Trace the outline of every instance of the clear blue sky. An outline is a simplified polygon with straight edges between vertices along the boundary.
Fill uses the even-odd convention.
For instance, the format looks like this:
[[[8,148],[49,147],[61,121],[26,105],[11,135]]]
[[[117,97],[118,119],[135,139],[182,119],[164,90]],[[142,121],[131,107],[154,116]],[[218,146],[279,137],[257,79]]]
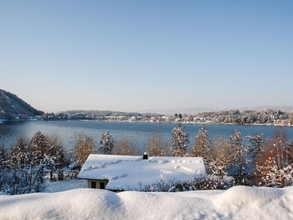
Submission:
[[[0,0],[0,88],[14,93],[34,107],[47,112],[78,109],[94,110],[141,111],[148,109],[162,110],[201,107],[211,107],[219,109],[249,107],[255,107],[260,105],[293,106],[293,1],[269,1],[170,1],[129,1],[93,1],[28,1]]]

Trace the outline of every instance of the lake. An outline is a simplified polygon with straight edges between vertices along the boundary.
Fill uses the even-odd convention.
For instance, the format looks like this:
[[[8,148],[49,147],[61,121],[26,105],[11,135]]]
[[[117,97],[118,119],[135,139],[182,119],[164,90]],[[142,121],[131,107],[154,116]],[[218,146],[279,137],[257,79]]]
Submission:
[[[103,132],[108,129],[115,140],[125,137],[135,142],[140,153],[142,153],[146,147],[148,139],[153,132],[161,132],[165,141],[171,144],[171,131],[177,125],[174,123],[160,123],[138,122],[120,122],[98,121],[26,121],[24,122],[18,122],[0,123],[0,144],[8,148],[14,143],[18,135],[21,133],[30,138],[38,131],[40,131],[44,134],[49,135],[57,135],[65,149],[72,149],[75,145],[72,143],[75,133],[83,133],[92,137],[96,143],[96,146],[99,147],[99,143]],[[222,125],[206,124],[211,139],[215,140],[220,137],[229,137],[235,129],[239,130],[244,138],[248,135],[254,135],[258,133],[263,133],[267,138],[272,136],[276,127],[272,126],[259,126],[253,125],[249,126],[233,125]],[[191,149],[194,144],[195,136],[201,126],[200,124],[184,124],[183,125],[185,131],[189,132],[189,138],[190,142],[189,147]],[[293,139],[293,127],[283,127],[288,134],[292,142]]]

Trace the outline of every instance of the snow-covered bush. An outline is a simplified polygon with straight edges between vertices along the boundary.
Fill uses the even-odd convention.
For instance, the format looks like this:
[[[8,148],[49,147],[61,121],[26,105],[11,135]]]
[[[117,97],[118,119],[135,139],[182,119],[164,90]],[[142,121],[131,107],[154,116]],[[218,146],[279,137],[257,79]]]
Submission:
[[[50,179],[53,180],[54,173],[57,169],[61,169],[65,164],[65,159],[62,146],[58,142],[56,137],[51,138],[42,134],[41,132],[37,132],[30,141],[23,135],[20,135],[17,139],[15,143],[11,148],[9,157],[6,158],[4,164],[1,158],[1,151],[0,153],[1,171],[0,186],[2,191],[11,195],[28,193],[39,192],[43,191],[43,184],[45,176],[50,172]]]
[[[278,167],[274,158],[273,157],[269,157],[265,162],[263,166],[259,165],[258,164],[256,168],[259,173],[262,174],[259,184],[260,185],[271,187],[279,187],[292,186],[293,184],[293,170],[291,165],[287,165],[289,166],[282,168],[284,169],[278,169]]]
[[[140,181],[137,191],[150,192],[167,192],[188,191],[202,190],[223,189],[228,189],[234,186],[235,185],[235,181],[233,177],[229,176],[220,177],[218,176],[206,176],[198,177],[183,183],[179,183],[174,179],[167,177],[161,176],[161,179],[151,184],[143,185]]]
[[[209,174],[209,176],[197,178],[195,178],[183,184],[183,189],[184,191],[203,190],[222,189],[228,189],[234,186],[235,185],[235,181],[233,177],[229,176],[220,177],[218,176],[210,176]]]
[[[256,159],[255,164],[254,175],[255,185],[267,186],[272,187],[280,187],[291,186],[293,183],[293,172],[292,168],[293,160],[293,145],[289,142],[287,133],[283,129],[278,127],[275,131],[273,137],[267,140],[265,144],[260,153]]]
[[[7,159],[7,151],[4,147],[4,145],[1,145],[0,148],[0,192],[1,190],[5,180],[6,174],[8,172],[7,170],[7,166],[6,168],[5,163]]]
[[[177,185],[174,179],[173,179],[169,177],[161,176],[160,180],[153,182],[155,183],[144,185],[140,182],[139,183],[139,188],[135,190],[138,190],[136,191],[149,192],[173,192],[178,191]]]
[[[5,180],[2,186],[2,191],[10,195],[24,194],[29,193],[39,192],[43,191],[43,183],[44,169],[45,165],[44,164],[40,164],[39,166],[19,168],[20,167],[11,168],[6,170],[5,176]]]

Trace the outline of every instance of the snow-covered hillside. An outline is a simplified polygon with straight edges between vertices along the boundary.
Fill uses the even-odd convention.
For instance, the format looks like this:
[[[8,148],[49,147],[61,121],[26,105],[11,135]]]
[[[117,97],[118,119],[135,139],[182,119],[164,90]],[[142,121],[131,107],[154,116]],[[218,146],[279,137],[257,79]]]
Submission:
[[[13,196],[0,195],[0,219],[213,219],[267,219],[293,219],[293,187],[278,189],[261,187],[257,188],[241,186],[237,186],[225,191],[221,191],[217,190],[169,193],[162,193],[128,192],[116,193],[104,190],[80,188],[67,190],[76,187],[83,187],[85,182],[75,181],[67,181],[53,184],[48,186],[46,191],[51,193],[39,193]],[[53,193],[54,190],[59,192]]]

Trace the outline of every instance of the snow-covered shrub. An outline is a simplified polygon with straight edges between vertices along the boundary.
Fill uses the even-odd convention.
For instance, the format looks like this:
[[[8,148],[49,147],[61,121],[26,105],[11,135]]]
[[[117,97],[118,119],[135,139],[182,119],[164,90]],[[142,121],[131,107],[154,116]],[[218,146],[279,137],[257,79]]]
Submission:
[[[197,178],[195,178],[183,184],[183,189],[184,191],[203,190],[222,189],[228,189],[234,186],[235,185],[235,181],[233,177],[229,176],[220,177],[218,176],[210,176],[209,174],[209,176]]]
[[[43,175],[44,167],[42,163],[40,166],[33,167],[17,168],[12,168],[8,170],[5,174],[5,180],[2,186],[2,191],[8,194],[13,195],[30,193],[39,192],[43,191]]]
[[[57,180],[60,181],[64,180],[64,174],[62,169],[58,169],[57,174]]]
[[[6,168],[2,166],[0,166],[0,191],[3,191],[3,188],[7,179],[7,175],[9,175],[9,170]]]
[[[272,187],[280,187],[291,186],[293,182],[293,172],[292,168],[293,160],[293,145],[288,142],[288,136],[285,131],[281,128],[277,128],[274,133],[274,136],[266,141],[265,145],[259,155],[256,159],[255,164],[254,175],[255,185],[267,186]]]
[[[169,177],[161,176],[160,180],[153,182],[155,183],[144,185],[140,182],[139,183],[139,188],[135,190],[138,190],[136,191],[149,192],[173,192],[178,191],[177,185],[174,179],[173,179]]]
[[[7,171],[7,166],[6,168],[5,163],[7,159],[8,155],[7,151],[4,147],[4,145],[1,145],[0,148],[0,192],[1,190],[6,178],[6,173],[10,171]]]
[[[223,189],[228,189],[234,186],[235,185],[235,181],[233,177],[229,176],[220,177],[216,176],[204,176],[197,178],[195,178],[186,182],[180,184],[173,179],[171,178],[162,176],[161,179],[151,184],[143,185],[140,181],[138,190],[136,191],[151,192],[167,192],[188,191],[202,190]]]
[[[50,173],[50,179],[53,180],[55,168],[61,169],[64,166],[65,162],[62,145],[58,144],[57,138],[49,138],[40,132],[37,132],[30,141],[24,136],[20,135],[10,150],[10,157],[5,162],[5,167],[1,168],[1,179],[0,177],[2,191],[11,195],[28,193],[39,192],[43,191],[43,184],[46,174]]]
[[[64,168],[59,170],[58,169],[57,175],[58,173],[57,179],[58,177],[58,181],[65,180],[69,180],[76,179],[79,173],[79,170],[73,169]]]
[[[261,179],[258,185],[262,185],[270,187],[279,187],[292,186],[293,184],[293,170],[291,164],[286,167],[282,169],[278,169],[278,167],[276,163],[274,158],[270,157],[266,160],[266,161],[263,166],[260,166],[260,165],[256,167],[257,171],[262,174]]]

